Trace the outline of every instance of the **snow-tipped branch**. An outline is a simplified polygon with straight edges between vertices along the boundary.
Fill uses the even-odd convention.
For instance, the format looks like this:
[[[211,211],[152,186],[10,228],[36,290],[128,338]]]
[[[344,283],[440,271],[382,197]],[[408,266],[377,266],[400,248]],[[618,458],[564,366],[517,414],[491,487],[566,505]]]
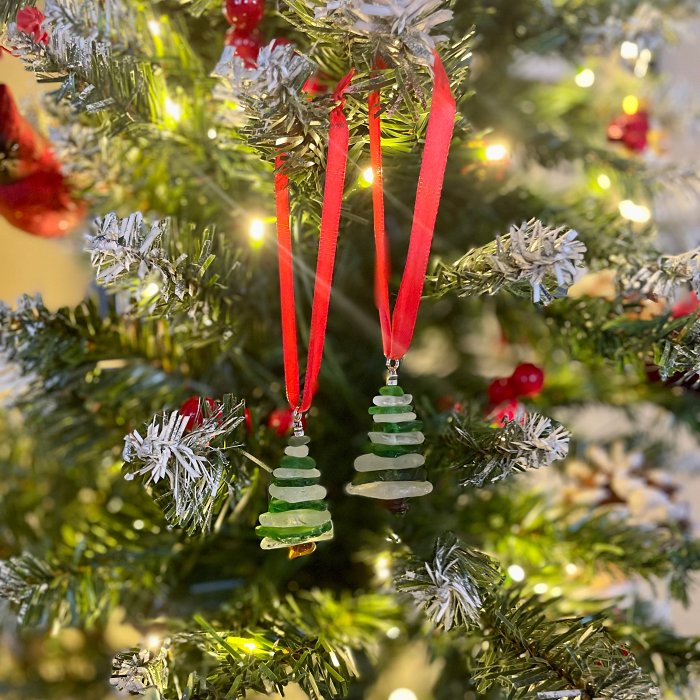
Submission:
[[[546,304],[556,297],[566,295],[566,290],[574,281],[578,271],[582,267],[586,246],[577,240],[577,232],[563,227],[551,228],[534,219],[519,226],[513,226],[508,234],[498,237],[494,242],[473,250],[452,264],[441,263],[431,281],[433,293],[440,295],[455,290],[460,296],[494,294],[502,289],[515,293],[521,293],[529,287],[532,293],[533,302]]]
[[[487,483],[494,483],[510,476],[515,473],[547,466],[566,457],[568,453],[570,433],[558,423],[531,410],[523,416],[516,416],[514,420],[505,422],[503,427],[496,427],[480,422],[471,423],[456,415],[454,419],[452,438],[456,445],[454,456],[462,485],[480,487]]]

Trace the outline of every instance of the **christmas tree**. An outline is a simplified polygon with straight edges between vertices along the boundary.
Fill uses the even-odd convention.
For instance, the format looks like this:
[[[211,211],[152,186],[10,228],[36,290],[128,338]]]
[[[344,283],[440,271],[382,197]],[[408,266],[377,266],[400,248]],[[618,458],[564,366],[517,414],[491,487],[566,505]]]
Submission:
[[[658,71],[659,52],[677,24],[698,9],[696,2],[400,0],[47,0],[41,11],[31,2],[4,0],[0,6],[1,45],[52,89],[42,101],[41,130],[24,118],[5,89],[0,106],[0,214],[30,234],[74,237],[94,270],[95,285],[79,306],[53,309],[30,295],[0,307],[1,362],[0,605],[3,698],[103,698],[131,694],[166,700],[220,700],[283,692],[295,684],[312,699],[380,697],[382,671],[408,648],[426,647],[437,678],[425,698],[691,698],[700,640],[675,633],[656,603],[671,598],[688,605],[691,574],[700,567],[700,550],[676,471],[698,468],[700,368],[700,252],[667,248],[653,205],[671,190],[697,189],[697,174],[663,152],[665,75]],[[414,677],[405,675],[390,700],[416,699]]]

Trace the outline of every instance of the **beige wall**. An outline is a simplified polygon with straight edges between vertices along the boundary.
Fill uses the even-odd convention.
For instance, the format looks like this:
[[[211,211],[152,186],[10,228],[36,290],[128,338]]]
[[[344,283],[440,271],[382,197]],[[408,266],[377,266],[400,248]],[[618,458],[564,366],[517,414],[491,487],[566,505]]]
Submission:
[[[66,239],[44,239],[28,234],[13,227],[0,217],[0,300],[11,303],[22,293],[41,293],[47,305],[53,308],[63,305],[77,303],[82,297],[89,281],[89,275],[81,249],[81,235],[78,230]],[[33,99],[36,94],[36,84],[33,76],[25,71],[20,61],[4,54],[0,60],[0,81],[10,85],[16,100]]]

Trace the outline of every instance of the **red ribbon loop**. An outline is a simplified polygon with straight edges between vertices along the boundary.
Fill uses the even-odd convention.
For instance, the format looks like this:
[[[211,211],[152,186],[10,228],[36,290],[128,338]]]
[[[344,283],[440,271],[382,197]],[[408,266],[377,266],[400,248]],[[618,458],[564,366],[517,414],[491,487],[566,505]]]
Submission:
[[[294,285],[293,258],[291,237],[288,177],[282,170],[284,160],[282,154],[276,158],[275,188],[283,350],[286,393],[290,407],[300,413],[306,412],[310,407],[315,391],[323,353],[344,185],[349,142],[349,133],[344,111],[344,93],[350,84],[354,71],[350,71],[339,83],[334,94],[339,103],[331,112],[329,133],[326,175],[322,208],[316,272],[313,295],[309,343],[303,393],[300,389]]]
[[[389,296],[390,260],[384,220],[383,181],[381,142],[380,97],[378,92],[371,93],[368,100],[371,162],[373,173],[373,197],[375,248],[375,302],[379,312],[384,354],[388,359],[400,360],[409,348],[413,335],[426,273],[435,223],[439,206],[456,111],[456,104],[450,89],[448,77],[438,54],[434,52],[434,80],[429,118],[414,207],[414,214],[406,262],[393,313],[390,309]]]

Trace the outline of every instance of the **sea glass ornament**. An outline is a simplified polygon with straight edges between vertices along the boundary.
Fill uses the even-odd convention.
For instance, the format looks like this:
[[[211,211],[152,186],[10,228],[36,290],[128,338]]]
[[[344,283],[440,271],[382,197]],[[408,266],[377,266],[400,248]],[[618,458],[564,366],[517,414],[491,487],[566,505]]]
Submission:
[[[273,471],[273,481],[268,489],[269,497],[268,512],[261,514],[256,532],[262,538],[261,549],[290,548],[289,557],[293,558],[310,554],[315,550],[315,542],[333,539],[334,534],[332,519],[325,500],[326,490],[319,482],[321,472],[317,469],[315,460],[309,456],[309,437],[304,435],[300,418],[295,423],[294,435],[290,437],[278,468]]]
[[[358,457],[354,463],[356,474],[352,483],[346,486],[346,492],[350,495],[359,495],[400,504],[405,499],[426,495],[432,491],[433,485],[427,480],[424,466],[425,458],[420,451],[425,438],[422,431],[423,423],[418,420],[411,404],[413,395],[404,393],[398,382],[396,371],[398,363],[389,365],[390,370],[386,386],[381,387],[373,400],[373,405],[368,411],[374,422],[373,430],[368,433],[370,441],[368,446],[369,452]],[[405,512],[404,508],[393,507],[394,512]]]

